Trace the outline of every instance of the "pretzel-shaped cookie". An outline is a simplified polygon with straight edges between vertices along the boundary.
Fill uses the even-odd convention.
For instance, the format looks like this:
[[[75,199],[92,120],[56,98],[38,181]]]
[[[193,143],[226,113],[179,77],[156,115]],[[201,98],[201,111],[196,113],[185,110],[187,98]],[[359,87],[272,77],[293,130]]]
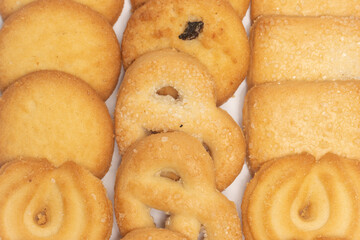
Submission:
[[[137,229],[128,233],[122,240],[149,240],[187,240],[189,239],[184,236],[176,232],[170,231],[166,229],[150,228],[140,228],[142,229]]]
[[[115,189],[115,210],[117,221],[121,234],[125,234],[137,228],[154,227],[153,220],[149,213],[149,207],[169,212],[170,216],[166,222],[166,227],[174,231],[182,233],[191,239],[197,239],[202,225],[205,229],[208,240],[233,240],[242,238],[240,222],[235,205],[215,189],[214,168],[212,160],[199,141],[185,133],[179,132],[153,134],[132,145],[123,157],[122,161],[117,173]]]
[[[74,239],[103,240],[110,238],[113,220],[112,217],[112,206],[110,201],[107,197],[105,189],[100,181],[88,171],[73,162],[66,162],[57,169],[47,161],[38,159],[25,158],[14,160],[4,164],[0,170],[0,239],[5,240],[12,240],[16,239],[27,240],[33,239],[54,240]]]
[[[308,154],[301,154],[281,158],[265,163],[249,184],[244,195],[242,206],[242,212],[244,235],[247,240],[273,240],[296,239],[332,240],[359,239],[360,233],[360,201],[360,168],[359,161],[342,158],[333,154],[327,154],[318,161],[312,156]]]
[[[127,70],[119,91],[115,111],[116,138],[121,154],[134,142],[153,132],[182,131],[196,137],[208,147],[211,155],[214,160],[216,176],[216,186],[221,191],[231,184],[241,170],[244,162],[245,148],[244,138],[241,129],[237,124],[225,111],[215,106],[214,83],[204,66],[199,63],[196,59],[186,54],[170,50],[162,50],[146,54],[136,60]]]

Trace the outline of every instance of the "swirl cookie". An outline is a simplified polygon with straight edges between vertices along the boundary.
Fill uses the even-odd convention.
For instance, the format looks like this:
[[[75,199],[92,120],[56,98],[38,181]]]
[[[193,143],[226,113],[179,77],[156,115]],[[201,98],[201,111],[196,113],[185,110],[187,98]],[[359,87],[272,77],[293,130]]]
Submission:
[[[47,240],[82,239],[97,240],[110,238],[112,227],[112,206],[110,201],[107,197],[107,193],[100,180],[95,177],[89,172],[73,162],[66,162],[58,168],[56,168],[46,160],[24,158],[7,163],[0,169],[0,219],[0,238],[4,240],[19,239],[42,239]]]
[[[248,150],[248,164],[252,172],[256,171],[265,162],[271,159],[297,153],[307,152],[318,158],[329,152],[355,159],[360,159],[360,134],[359,130],[360,122],[360,81],[356,81],[290,82],[264,84],[253,87],[247,94],[245,101],[243,113],[243,120]]]
[[[111,95],[117,83],[120,71],[121,62],[119,45],[115,34],[111,26],[102,16],[79,3],[63,0],[39,0],[26,6],[12,15],[5,21],[0,33],[0,90],[2,91],[18,78],[38,70],[57,70],[69,73],[82,79],[95,89],[104,101]]]
[[[171,133],[162,133],[149,136],[132,145],[123,157],[117,173],[115,189],[115,214],[120,231],[123,235],[135,229],[146,227],[154,227],[153,219],[149,213],[151,207],[171,214],[166,222],[166,228],[183,234],[193,240],[197,240],[201,227],[205,229],[207,240],[233,240],[242,238],[240,223],[236,209],[235,204],[215,189],[214,168],[213,161],[198,140],[182,132],[173,132]]]
[[[148,228],[140,228],[142,229],[137,229],[128,233],[124,238],[121,239],[126,240],[145,240],[143,239],[152,240],[189,240],[183,235],[166,229]]]
[[[228,0],[228,1],[240,17],[242,18],[244,17],[249,6],[249,4],[250,0]],[[131,4],[134,11],[135,10],[150,0],[131,0]]]
[[[264,15],[275,15],[308,16],[360,16],[360,0],[346,0],[348,1],[334,0],[330,1],[326,0],[316,0],[318,1],[309,0],[253,0],[251,7],[251,19],[254,20],[259,16]]]
[[[109,169],[113,152],[113,124],[105,104],[92,88],[82,81],[70,75],[54,71],[42,71],[25,76],[10,86],[4,93],[0,99],[0,165],[19,156],[26,157],[47,158],[54,166],[59,166],[65,162],[71,160],[86,168],[99,178],[103,177]]]
[[[91,0],[75,0],[75,1],[85,5],[96,11],[101,14],[112,24],[114,24],[118,18],[122,10],[124,2],[123,0],[109,0],[105,1]],[[0,0],[0,13],[4,20],[10,15],[17,10],[34,1],[35,0]]]
[[[259,18],[252,27],[251,34],[251,60],[247,82],[250,87],[257,84],[261,84],[266,82],[287,81],[291,80],[296,81],[341,80],[359,79],[360,75],[360,70],[359,66],[360,58],[360,19],[352,17],[297,17],[274,16]]]
[[[357,239],[360,235],[360,204],[358,200],[360,196],[360,168],[359,161],[342,158],[332,154],[327,154],[318,161],[310,155],[302,154],[277,159],[265,164],[250,182],[246,189],[242,205],[242,219],[245,238],[249,240],[272,240],[295,239],[303,240],[310,239],[324,240],[337,239]]]
[[[208,149],[214,161],[216,172],[216,186],[221,191],[231,184],[242,169],[245,155],[245,143],[241,129],[233,119],[224,111],[216,107],[213,82],[205,67],[194,58],[186,54],[168,50],[162,50],[155,52],[147,53],[136,60],[127,70],[119,91],[115,111],[115,118],[116,138],[121,154],[134,142],[154,132],[183,131],[198,138]]]
[[[249,48],[246,33],[240,18],[228,3],[224,0],[157,0],[155,1],[150,1],[143,7],[136,10],[129,20],[124,35],[122,43],[122,56],[125,69],[127,69],[135,59],[147,52],[167,48],[174,48],[180,51],[185,52],[199,59],[208,69],[215,81],[217,96],[217,104],[220,105],[233,95],[236,90],[245,77],[248,68]]]

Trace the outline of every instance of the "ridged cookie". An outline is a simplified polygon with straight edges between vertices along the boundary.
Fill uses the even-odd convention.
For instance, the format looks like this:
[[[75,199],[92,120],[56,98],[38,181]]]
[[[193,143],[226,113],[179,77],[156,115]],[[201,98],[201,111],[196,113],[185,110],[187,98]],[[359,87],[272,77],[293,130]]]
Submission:
[[[185,236],[179,233],[165,229],[151,228],[141,228],[130,232],[123,238],[121,239],[126,240],[175,240],[189,240]]]
[[[240,220],[234,203],[230,201],[215,188],[214,169],[213,161],[197,139],[181,132],[174,132],[170,133],[161,133],[149,136],[132,145],[123,157],[117,173],[115,188],[115,214],[121,234],[125,234],[136,229],[146,227],[154,227],[155,225],[150,214],[150,207],[169,213],[169,217],[166,222],[166,228],[183,234],[192,240],[197,240],[201,227],[203,227],[208,240],[234,240],[242,237]]]
[[[104,101],[112,94],[118,80],[121,67],[121,61],[119,44],[111,25],[99,14],[81,4],[68,0],[40,0],[29,4],[6,19],[0,33],[0,90],[4,91],[10,84],[20,77],[38,70],[57,70],[69,73],[82,79],[97,91]]]
[[[273,160],[265,164],[247,186],[242,204],[242,218],[245,240],[282,240],[286,239],[309,240],[343,240],[358,239],[360,235],[360,201],[360,160],[345,159],[333,154],[326,154],[317,162],[313,156],[306,154],[300,154]]]
[[[124,2],[123,0],[75,0],[75,1],[85,5],[98,12],[104,16],[111,24],[114,24],[118,18],[122,10]],[[10,15],[17,10],[34,1],[35,0],[0,0],[0,15],[5,19]]]
[[[137,59],[127,70],[119,91],[115,111],[116,140],[122,155],[130,145],[144,137],[155,132],[182,131],[198,138],[206,147],[213,158],[216,170],[216,184],[218,189],[222,191],[233,182],[242,169],[245,155],[245,143],[241,129],[235,121],[223,110],[216,107],[213,80],[204,66],[196,59],[184,53],[180,53],[173,50],[161,50],[145,54]]]
[[[297,17],[273,16],[259,18],[252,27],[251,34],[251,60],[247,82],[250,87],[267,82],[295,80],[300,81],[337,80],[360,79],[360,19],[352,17]]]
[[[113,123],[105,104],[92,88],[79,79],[64,73],[53,71],[42,71],[25,76],[10,86],[4,93],[0,99],[0,165],[17,157],[26,157],[47,158],[54,166],[59,166],[69,160],[76,162],[89,170],[98,177],[103,177],[109,169],[112,158],[114,141],[113,136]]]
[[[254,20],[260,16],[276,15],[307,16],[360,16],[360,0],[348,0],[344,1],[340,0],[315,0],[317,1],[311,0],[252,0],[251,9],[251,19]]]
[[[147,52],[168,48],[174,48],[180,51],[185,52],[199,59],[201,63],[205,65],[213,76],[216,84],[217,100],[217,104],[220,105],[233,95],[236,90],[245,77],[248,69],[249,51],[247,36],[240,18],[226,0],[158,0],[154,1],[150,1],[143,7],[136,10],[129,20],[123,36],[122,47],[122,56],[125,69],[127,69],[135,59]]]
[[[81,239],[96,240],[102,240],[109,239],[111,234],[113,218],[112,207],[111,201],[107,197],[107,193],[100,180],[95,177],[88,171],[73,162],[67,162],[56,168],[44,159],[39,159],[23,158],[7,163],[0,168],[0,220],[0,238],[3,240],[10,240],[19,239],[34,240],[38,239],[47,240]]]
[[[312,82],[289,82],[264,84],[253,87],[247,94],[245,101],[243,113],[243,123],[247,143],[248,163],[252,172],[257,171],[262,164],[271,159],[297,153],[307,152],[319,158],[329,151],[349,158],[360,159],[360,81],[334,81]]]
[[[238,15],[242,18],[244,17],[249,6],[249,4],[250,0],[228,0],[233,8],[234,8]],[[134,11],[135,10],[150,0],[131,0],[131,4]]]

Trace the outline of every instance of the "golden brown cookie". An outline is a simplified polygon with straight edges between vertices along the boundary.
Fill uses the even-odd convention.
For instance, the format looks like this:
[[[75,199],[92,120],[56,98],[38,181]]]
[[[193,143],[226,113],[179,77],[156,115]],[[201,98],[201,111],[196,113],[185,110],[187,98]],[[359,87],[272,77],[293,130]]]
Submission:
[[[0,99],[0,165],[19,156],[26,157],[46,158],[57,167],[65,162],[71,160],[86,168],[99,178],[103,177],[109,169],[112,158],[114,141],[113,140],[113,124],[105,104],[92,88],[79,79],[64,73],[53,71],[42,71],[25,76],[10,86],[4,93]]]
[[[291,82],[264,84],[253,87],[247,94],[245,101],[243,113],[243,121],[247,144],[248,161],[251,171],[255,172],[265,162],[271,159],[297,153],[307,152],[318,158],[329,152],[355,159],[360,159],[360,134],[359,130],[360,122],[360,81],[353,81]]]
[[[357,239],[360,235],[360,201],[360,169],[359,160],[345,159],[333,154],[326,154],[317,162],[313,156],[306,154],[300,154],[273,160],[265,164],[250,182],[246,189],[242,205],[242,218],[245,240],[282,240],[286,239],[309,240],[338,240]]]
[[[111,24],[114,24],[117,20],[122,10],[124,2],[123,0],[108,0],[104,1],[94,0],[73,0],[85,5],[98,12],[104,16]],[[35,0],[0,0],[0,15],[5,19],[10,15],[17,10],[34,1]]]
[[[115,34],[110,24],[99,14],[81,4],[67,0],[40,0],[29,4],[6,19],[0,33],[0,90],[2,91],[18,78],[38,70],[57,70],[69,73],[82,79],[97,91],[104,101],[112,94],[117,83],[121,67],[120,48]]]
[[[120,231],[123,235],[135,229],[146,227],[154,227],[153,219],[149,213],[151,207],[171,214],[166,222],[166,228],[183,234],[193,240],[197,240],[201,227],[205,229],[207,240],[228,240],[241,239],[242,235],[240,223],[234,202],[230,201],[215,188],[214,168],[213,161],[198,140],[182,132],[174,132],[170,133],[162,133],[149,136],[133,144],[125,154],[117,173],[115,189],[115,214]]]
[[[344,1],[340,0],[315,0],[317,1],[311,0],[252,0],[251,9],[251,19],[254,20],[259,16],[264,15],[275,15],[308,16],[322,16],[326,15],[331,16],[360,16],[360,0],[348,0]]]
[[[118,93],[118,97],[115,110],[115,117],[116,137],[121,155],[134,142],[154,132],[182,131],[194,136],[204,143],[214,160],[216,171],[216,184],[218,189],[222,191],[233,182],[242,169],[245,155],[245,143],[241,129],[233,119],[223,110],[215,106],[214,83],[204,66],[194,58],[186,54],[170,50],[163,50],[145,54],[137,59],[127,70]]]
[[[154,240],[189,240],[185,236],[179,233],[165,229],[149,228],[141,228],[130,232],[123,238],[121,239],[126,240]]]
[[[267,82],[286,81],[292,80],[301,81],[336,80],[343,80],[358,79],[360,75],[360,70],[359,66],[360,58],[360,19],[352,17],[297,17],[274,16],[259,18],[252,27],[251,34],[251,59],[247,81],[249,87]]]
[[[0,238],[3,240],[24,239],[28,240],[39,239],[49,240],[82,239],[96,240],[103,239],[109,239],[111,234],[113,218],[112,205],[100,180],[95,177],[89,172],[73,162],[67,162],[56,168],[46,160],[23,158],[4,164],[0,170],[0,222]]]
[[[129,20],[124,35],[122,43],[122,56],[125,69],[127,69],[135,59],[147,52],[167,48],[174,48],[180,51],[185,52],[199,59],[201,63],[205,65],[213,76],[216,84],[217,100],[217,104],[220,105],[233,95],[236,90],[245,77],[247,72],[249,56],[249,48],[246,33],[240,18],[228,3],[224,0],[158,0],[154,1],[150,1],[143,7],[136,10]]]
[[[250,0],[228,0],[233,8],[234,8],[238,15],[242,18],[244,17],[249,6],[249,4]],[[131,4],[134,11],[135,10],[150,0],[131,0]]]

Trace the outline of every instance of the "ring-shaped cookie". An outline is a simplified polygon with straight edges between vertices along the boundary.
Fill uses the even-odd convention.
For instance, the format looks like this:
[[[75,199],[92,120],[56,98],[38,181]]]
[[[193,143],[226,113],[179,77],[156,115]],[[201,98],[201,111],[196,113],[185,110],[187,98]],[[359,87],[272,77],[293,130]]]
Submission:
[[[204,66],[191,56],[171,50],[163,50],[145,54],[134,62],[126,72],[119,91],[115,111],[115,117],[116,139],[122,155],[130,145],[141,138],[154,132],[181,131],[185,132],[196,137],[205,144],[214,160],[216,175],[216,184],[218,189],[222,191],[233,182],[242,169],[245,153],[245,143],[241,129],[233,119],[223,110],[216,107],[213,81]],[[164,92],[172,95],[164,95]]]
[[[326,154],[317,162],[313,156],[306,154],[300,154],[286,157],[265,163],[248,185],[245,192],[242,205],[242,218],[244,234],[247,240],[272,240],[295,239],[357,239],[360,235],[360,201],[360,168],[359,161],[346,159],[333,154]]]
[[[95,177],[88,171],[73,162],[66,162],[57,169],[47,161],[38,159],[25,158],[15,160],[5,164],[0,169],[0,221],[0,237],[2,240],[21,239],[35,239],[54,240],[75,239],[104,240],[110,238],[112,227],[112,206],[111,202],[107,197],[107,193],[100,180]]]
[[[150,208],[161,210],[170,214],[166,222],[166,228],[181,233],[193,240],[197,240],[202,225],[208,240],[228,240],[241,239],[242,236],[240,222],[234,203],[230,201],[215,188],[214,169],[213,162],[198,140],[185,133],[179,132],[171,133],[162,133],[149,136],[132,145],[124,155],[116,176],[115,191],[115,213],[121,234],[125,234],[135,229],[146,227],[154,227],[155,225],[150,214]]]

